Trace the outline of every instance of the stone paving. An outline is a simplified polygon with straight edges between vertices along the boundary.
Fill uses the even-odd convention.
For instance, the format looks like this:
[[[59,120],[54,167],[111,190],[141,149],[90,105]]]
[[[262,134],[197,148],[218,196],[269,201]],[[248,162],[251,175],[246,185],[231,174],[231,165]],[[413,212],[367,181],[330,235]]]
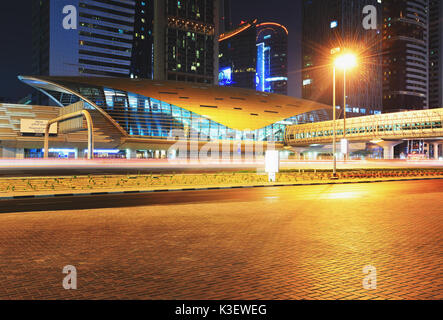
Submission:
[[[443,181],[415,181],[375,184],[290,187],[263,189],[206,191],[208,201],[183,204],[172,201],[170,205],[142,205],[137,207],[87,210],[0,214],[0,298],[5,299],[443,299],[442,193]],[[63,275],[62,270],[65,265],[74,265],[78,272],[78,290],[64,290],[62,286]],[[362,287],[363,266],[372,265],[377,269],[377,290],[367,290]],[[220,192],[227,194],[225,201],[211,201],[211,195]]]

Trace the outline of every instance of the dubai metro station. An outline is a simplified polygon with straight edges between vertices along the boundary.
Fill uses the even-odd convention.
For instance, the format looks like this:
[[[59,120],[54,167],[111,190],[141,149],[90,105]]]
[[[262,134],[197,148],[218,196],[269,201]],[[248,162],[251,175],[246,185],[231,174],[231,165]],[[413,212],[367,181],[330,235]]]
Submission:
[[[2,158],[43,158],[44,131],[43,127],[47,122],[59,116],[62,109],[81,101],[83,106],[91,115],[93,124],[94,148],[94,157],[105,158],[165,158],[173,156],[168,151],[177,141],[177,132],[184,132],[182,139],[196,142],[200,147],[210,142],[229,143],[232,152],[240,153],[245,152],[246,146],[255,146],[259,141],[262,145],[272,141],[279,148],[283,148],[284,135],[286,126],[327,120],[331,107],[311,101],[246,89],[207,85],[207,84],[120,78],[19,76],[19,79],[47,96],[50,102],[45,106],[6,104],[0,104],[0,145]],[[65,158],[84,158],[88,140],[85,123],[83,130],[65,133],[51,127],[49,150],[50,157]]]

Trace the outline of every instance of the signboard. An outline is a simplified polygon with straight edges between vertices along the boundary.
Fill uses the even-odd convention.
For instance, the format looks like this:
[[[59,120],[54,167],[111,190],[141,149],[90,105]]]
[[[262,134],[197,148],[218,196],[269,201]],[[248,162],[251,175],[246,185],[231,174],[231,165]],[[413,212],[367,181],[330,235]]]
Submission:
[[[349,149],[349,143],[347,139],[341,139],[341,153],[346,154],[348,153]]]
[[[68,133],[82,130],[84,129],[83,124],[83,116],[81,115],[78,117],[67,120],[59,122],[59,129],[60,133]],[[59,115],[61,116],[80,111],[84,109],[84,104],[83,100],[65,107],[61,108],[60,111]]]
[[[279,171],[279,161],[280,163],[279,151],[275,150],[267,150],[265,154],[265,172],[270,173],[278,173]]]
[[[21,133],[25,133],[44,134],[45,132],[46,127],[48,120],[23,119],[22,119],[20,121],[20,131]],[[57,124],[55,123],[50,126],[49,134],[57,134]]]

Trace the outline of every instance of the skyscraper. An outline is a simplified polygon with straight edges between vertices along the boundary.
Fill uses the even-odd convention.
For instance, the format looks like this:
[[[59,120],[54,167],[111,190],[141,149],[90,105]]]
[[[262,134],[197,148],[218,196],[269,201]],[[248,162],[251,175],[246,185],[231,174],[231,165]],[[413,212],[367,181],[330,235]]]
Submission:
[[[154,63],[154,37],[153,30],[154,10],[152,1],[135,0],[135,6],[134,27],[131,60],[130,76],[136,78],[145,78],[152,79],[153,77]]]
[[[219,84],[222,85],[229,86],[252,89],[256,88],[257,51],[256,40],[257,30],[256,26],[257,20],[244,23],[239,27],[221,35],[219,41],[219,48],[220,52],[219,57],[219,69],[220,73],[219,78]]]
[[[443,43],[442,39],[443,31],[443,6],[441,0],[430,0],[429,9],[430,14],[429,21],[429,74],[429,108],[439,108],[443,107],[443,62],[442,58],[443,50]]]
[[[218,47],[217,38],[219,31],[219,0],[155,0],[154,33],[154,78],[158,80],[173,80],[206,83],[215,83],[218,72]]]
[[[210,83],[214,83],[217,75],[218,57],[216,35],[218,31],[218,0],[157,0],[153,1],[139,0],[33,0],[33,59],[34,73],[38,75],[69,76],[97,76],[166,79]],[[68,15],[62,12],[66,6],[74,6],[77,11],[78,24],[77,28],[65,29],[62,22]]]
[[[383,112],[390,112],[402,110],[417,110],[429,108],[429,0],[392,0],[383,2],[383,50],[384,54],[383,63]]]
[[[288,55],[288,30],[283,26],[277,23],[269,22],[259,23],[257,19],[252,21],[242,23],[238,28],[225,33],[220,36],[220,65],[219,84],[229,86],[253,89],[259,91],[277,93],[287,95],[288,79],[287,63]]]
[[[382,109],[382,90],[381,77],[382,73],[381,40],[381,29],[371,30],[364,29],[362,21],[364,17],[363,8],[367,5],[373,5],[379,10],[378,21],[378,27],[381,28],[381,13],[379,0],[303,0],[302,54],[302,77],[303,83],[302,92],[303,98],[312,100],[331,105],[332,101],[332,62],[334,58],[333,52],[352,50],[359,56],[359,66],[347,75],[347,103],[346,110],[349,116],[354,116],[377,113]],[[339,94],[343,87],[343,74],[338,70],[337,77],[337,104],[340,109],[340,114],[343,114],[343,94]]]
[[[224,33],[230,31],[232,28],[231,4],[231,0],[220,0],[220,33]]]
[[[152,73],[150,60],[152,48],[152,18],[149,14],[153,11],[149,6],[147,1],[134,0],[120,1],[66,0],[51,0],[43,1],[33,0],[33,59],[34,73],[42,75],[75,75],[125,77],[134,76],[148,78],[152,78]],[[66,6],[73,6],[77,9],[78,19],[76,29],[64,29],[63,22],[67,14],[62,12]]]

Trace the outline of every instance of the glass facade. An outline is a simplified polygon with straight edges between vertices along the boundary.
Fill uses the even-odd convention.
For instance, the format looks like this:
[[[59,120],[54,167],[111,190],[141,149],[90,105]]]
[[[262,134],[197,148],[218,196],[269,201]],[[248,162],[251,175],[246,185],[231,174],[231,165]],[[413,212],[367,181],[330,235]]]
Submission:
[[[120,125],[130,136],[154,139],[171,139],[182,136],[195,140],[207,141],[212,140],[259,141],[283,141],[285,129],[287,125],[299,124],[320,121],[325,118],[324,111],[312,112],[296,116],[276,123],[258,130],[248,131],[235,130],[211,120],[203,116],[174,105],[152,98],[129,92],[122,91],[107,87],[84,86],[80,84],[62,83],[67,87],[76,92],[81,96],[88,99],[102,109]]]
[[[33,73],[41,75],[77,75],[152,78],[153,22],[153,1],[133,0],[118,1],[112,0],[32,0],[33,10]],[[62,12],[67,4],[77,8],[78,19],[76,28],[68,30],[62,29],[61,22],[67,16]]]
[[[262,23],[257,26],[257,69],[256,90],[280,94],[287,95],[288,87],[287,55],[288,49],[288,30],[283,26],[276,23]]]
[[[382,53],[382,37],[381,30],[364,30],[362,22],[362,10],[367,5],[374,5],[378,11],[378,25],[381,29],[381,11],[382,3],[378,0],[303,0],[302,53],[302,98],[332,105],[332,70],[331,63],[342,49],[348,49],[356,53],[359,57],[359,66],[347,74],[347,107],[350,111],[346,117],[362,116],[372,114],[382,109]],[[343,73],[338,72],[336,80],[337,86],[337,92],[343,92]],[[340,106],[338,112],[343,115],[343,95],[339,93],[336,97],[337,106]],[[391,1],[383,1],[383,4]]]
[[[163,44],[166,48],[164,67],[166,74],[165,78],[169,80],[208,83],[214,83],[215,35],[215,29],[217,18],[216,13],[217,1],[213,0],[164,0],[166,25],[161,27],[166,27],[166,36]]]

